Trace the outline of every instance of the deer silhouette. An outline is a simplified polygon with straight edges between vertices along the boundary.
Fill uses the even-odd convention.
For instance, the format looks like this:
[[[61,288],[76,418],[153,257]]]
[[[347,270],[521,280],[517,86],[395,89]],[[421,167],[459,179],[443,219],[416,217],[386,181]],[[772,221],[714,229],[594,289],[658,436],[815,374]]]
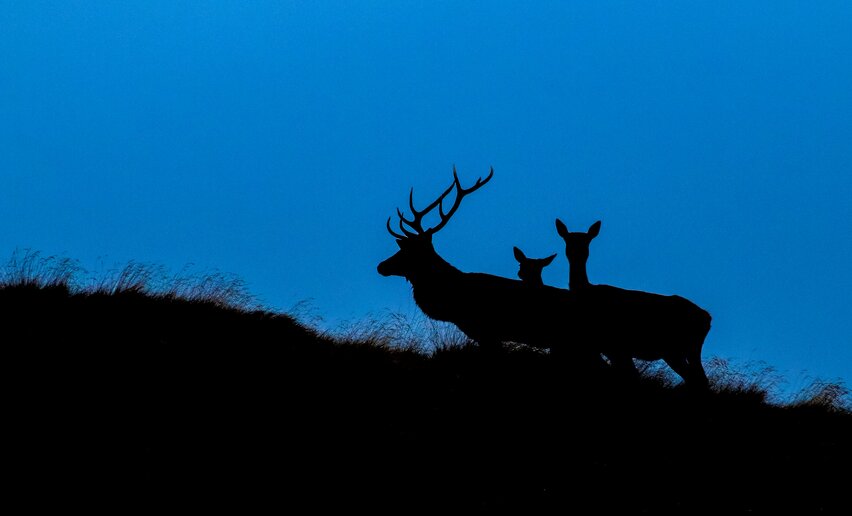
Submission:
[[[513,247],[514,256],[519,263],[518,277],[523,281],[535,285],[543,286],[543,281],[541,275],[544,267],[548,266],[556,256],[555,254],[545,258],[536,259],[526,257],[524,253],[517,247]]]
[[[602,221],[598,221],[591,225],[587,232],[569,232],[566,226],[558,217],[556,221],[557,233],[565,240],[566,256],[569,262],[569,289],[576,290],[590,286],[587,274],[586,266],[589,255],[589,247],[591,242],[599,233]]]
[[[410,282],[415,302],[429,318],[453,323],[470,338],[485,348],[499,347],[503,342],[517,342],[540,348],[549,348],[552,354],[570,358],[580,367],[596,367],[600,362],[600,353],[604,353],[615,367],[636,370],[631,358],[650,360],[662,359],[689,384],[705,387],[708,383],[700,362],[701,347],[710,328],[710,314],[680,296],[668,296],[601,286],[574,291],[529,283],[487,274],[462,272],[438,255],[432,241],[433,235],[447,224],[465,197],[488,183],[493,176],[493,168],[485,179],[479,178],[471,188],[463,189],[454,166],[452,184],[422,211],[414,207],[412,188],[409,196],[410,220],[397,208],[399,233],[392,229],[389,217],[385,227],[395,239],[400,251],[378,264],[377,271],[384,276],[399,275]],[[423,228],[423,217],[437,207],[440,220],[433,228]],[[445,212],[444,201],[454,191],[455,197],[452,206]]]
[[[600,233],[601,221],[594,222],[587,232],[569,232],[565,224],[558,217],[555,222],[558,233],[565,242],[566,256],[569,263],[569,289],[580,294],[585,303],[596,306],[606,312],[617,312],[627,309],[635,311],[634,318],[646,321],[654,319],[658,310],[667,310],[673,313],[682,312],[685,319],[673,320],[671,324],[682,326],[681,333],[694,335],[687,341],[688,345],[680,348],[664,339],[659,341],[635,342],[631,345],[623,347],[614,343],[603,343],[600,349],[610,360],[613,365],[625,370],[633,376],[637,372],[632,357],[649,359],[662,358],[684,379],[691,378],[694,384],[707,385],[707,380],[700,358],[704,340],[710,328],[710,314],[680,296],[664,296],[638,291],[627,290],[605,285],[592,285],[588,279],[586,267],[590,243]],[[643,337],[643,332],[637,332],[636,337]]]
[[[565,313],[569,313],[570,300],[566,296],[567,291],[487,274],[462,272],[440,257],[433,246],[432,236],[444,227],[456,211],[465,197],[488,183],[493,176],[493,168],[484,180],[480,177],[473,186],[466,189],[462,187],[454,166],[452,184],[434,201],[422,210],[416,210],[413,200],[413,187],[409,196],[410,220],[397,208],[399,233],[391,229],[390,217],[386,224],[387,230],[396,240],[399,251],[378,265],[377,270],[383,276],[402,276],[411,283],[414,301],[429,318],[454,323],[463,333],[486,349],[493,349],[508,341],[519,342],[542,348],[550,348],[554,338],[564,334]],[[437,207],[440,220],[433,228],[422,227],[423,217]],[[452,206],[445,212],[444,201],[454,190],[455,196]],[[580,358],[594,355],[579,350],[574,354]]]

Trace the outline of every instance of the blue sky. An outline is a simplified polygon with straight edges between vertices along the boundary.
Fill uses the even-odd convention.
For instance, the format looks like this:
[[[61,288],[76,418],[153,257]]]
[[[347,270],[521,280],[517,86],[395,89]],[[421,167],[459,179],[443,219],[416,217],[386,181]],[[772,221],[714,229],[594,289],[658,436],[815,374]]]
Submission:
[[[307,299],[328,326],[393,311],[415,310],[405,281],[378,276],[374,266],[397,249],[383,225],[413,187],[423,205],[450,183],[453,163],[466,184],[495,168],[492,182],[466,200],[452,221],[434,238],[439,253],[460,269],[515,277],[514,244],[531,256],[561,255],[544,273],[548,285],[567,285],[567,263],[552,221],[558,216],[574,231],[604,221],[589,260],[590,281],[688,297],[715,317],[704,355],[775,365],[794,384],[807,376],[852,381],[852,30],[852,3],[784,1],[756,2],[401,2],[0,2],[0,255],[21,247],[72,257],[90,270],[137,261],[160,264],[176,271],[188,264],[238,274],[267,305],[284,310]]]

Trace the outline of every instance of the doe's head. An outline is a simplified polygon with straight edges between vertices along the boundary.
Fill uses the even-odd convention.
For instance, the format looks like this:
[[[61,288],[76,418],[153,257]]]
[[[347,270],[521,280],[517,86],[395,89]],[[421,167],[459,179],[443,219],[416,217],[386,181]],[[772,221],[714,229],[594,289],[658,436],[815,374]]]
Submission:
[[[561,236],[565,243],[566,249],[566,256],[570,265],[576,265],[585,264],[589,256],[589,247],[592,240],[600,233],[601,221],[596,222],[590,226],[587,232],[569,232],[566,226],[561,220],[557,218],[556,223],[557,232]]]
[[[556,256],[555,254],[545,258],[534,259],[526,257],[524,253],[517,247],[513,247],[514,256],[519,263],[519,267],[518,276],[522,281],[537,285],[543,285],[543,283],[541,275],[544,267],[548,266]]]

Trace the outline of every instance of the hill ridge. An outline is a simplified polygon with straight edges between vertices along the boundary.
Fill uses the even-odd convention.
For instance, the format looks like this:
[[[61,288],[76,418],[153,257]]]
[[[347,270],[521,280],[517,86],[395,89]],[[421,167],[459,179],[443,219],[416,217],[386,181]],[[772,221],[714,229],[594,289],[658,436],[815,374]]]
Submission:
[[[474,345],[442,348],[432,353],[386,346],[379,339],[337,340],[285,314],[231,307],[225,303],[133,290],[76,292],[64,285],[8,284],[0,289],[0,309],[6,326],[12,393],[10,453],[22,492],[65,492],[79,500],[102,500],[111,491],[142,504],[173,498],[202,505],[265,503],[280,508],[385,508],[409,512],[450,507],[464,511],[521,510],[533,512],[581,508],[586,511],[661,512],[706,509],[740,512],[786,508],[807,511],[847,510],[852,414],[832,401],[779,406],[768,403],[760,389],[717,383],[710,394],[699,398],[659,374],[636,382],[572,371],[543,353],[521,347],[486,355]]]

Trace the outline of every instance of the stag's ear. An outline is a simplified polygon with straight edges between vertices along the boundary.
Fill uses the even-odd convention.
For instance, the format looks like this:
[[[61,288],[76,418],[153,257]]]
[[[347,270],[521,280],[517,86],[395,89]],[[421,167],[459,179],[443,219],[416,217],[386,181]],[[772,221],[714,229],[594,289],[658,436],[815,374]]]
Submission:
[[[599,234],[601,225],[601,221],[598,221],[593,224],[590,227],[587,233],[591,239],[595,238]]]
[[[555,254],[552,255],[546,258],[542,259],[543,266],[546,266],[550,264],[557,255]]]
[[[524,254],[519,248],[515,247],[513,247],[514,256],[517,261],[520,262],[526,260],[526,256]]]
[[[566,238],[568,234],[568,230],[564,223],[559,219],[557,217],[556,221],[556,225],[557,231],[560,236],[564,238]]]
[[[396,239],[396,243],[400,249],[404,249],[406,244],[406,240],[400,239]]]

